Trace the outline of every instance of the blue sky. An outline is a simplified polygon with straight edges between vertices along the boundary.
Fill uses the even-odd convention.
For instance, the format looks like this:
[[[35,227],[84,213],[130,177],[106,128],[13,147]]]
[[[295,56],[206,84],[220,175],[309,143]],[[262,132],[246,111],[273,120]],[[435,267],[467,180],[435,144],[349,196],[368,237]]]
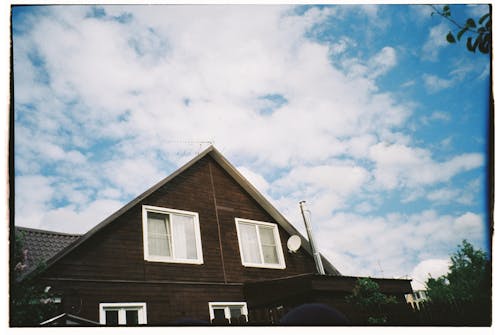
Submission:
[[[16,224],[29,227],[83,233],[203,150],[211,142],[303,233],[298,201],[307,200],[320,249],[343,274],[415,278],[414,287],[419,287],[427,274],[439,275],[446,271],[448,256],[464,238],[487,251],[487,137],[490,72],[488,55],[468,53],[463,44],[449,45],[444,38],[452,26],[424,5],[229,6],[46,6],[13,7],[12,18],[14,63]],[[456,5],[450,7],[455,18],[479,17],[487,7]]]

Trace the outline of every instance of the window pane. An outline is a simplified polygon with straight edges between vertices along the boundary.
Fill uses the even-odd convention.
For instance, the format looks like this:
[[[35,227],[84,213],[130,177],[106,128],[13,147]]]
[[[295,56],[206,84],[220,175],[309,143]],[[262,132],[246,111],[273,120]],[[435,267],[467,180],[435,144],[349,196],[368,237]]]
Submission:
[[[264,259],[264,263],[271,264],[279,264],[277,251],[274,234],[274,228],[259,226],[259,231],[261,242]]]
[[[243,253],[243,258],[245,262],[250,263],[261,263],[260,255],[257,237],[257,233],[254,225],[250,224],[243,224],[239,223],[239,228],[241,244],[241,248]]]
[[[163,256],[170,257],[171,255],[170,235],[169,219],[168,215],[156,213],[148,212],[148,249],[150,255]]]
[[[106,312],[105,310],[106,318],[106,325],[118,325],[118,311],[116,310],[107,310]]]
[[[188,259],[197,259],[197,248],[196,243],[194,217],[190,216],[182,215],[172,215],[173,225],[174,248],[175,258]]]
[[[214,318],[219,320],[220,319],[224,319],[225,317],[224,309],[222,308],[216,308],[213,310],[214,314]]]
[[[275,246],[263,246],[262,249],[263,250],[264,262],[268,264],[277,264],[279,263],[278,258],[277,251]]]
[[[138,320],[138,311],[136,310],[126,310],[126,324],[129,325],[136,325],[139,323]]]
[[[267,227],[259,226],[259,231],[262,245],[275,245],[274,230],[273,228],[269,227]]]
[[[241,307],[233,306],[231,306],[230,309],[230,314],[231,318],[239,318],[241,315]]]

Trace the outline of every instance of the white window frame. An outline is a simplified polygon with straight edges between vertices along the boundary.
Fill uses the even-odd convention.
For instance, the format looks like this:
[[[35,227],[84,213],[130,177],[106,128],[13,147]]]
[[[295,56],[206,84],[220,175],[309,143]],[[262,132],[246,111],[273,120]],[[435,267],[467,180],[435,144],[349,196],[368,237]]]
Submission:
[[[230,307],[235,307],[233,306],[240,307],[241,309],[241,314],[245,316],[247,323],[248,321],[248,312],[247,303],[245,302],[209,302],[209,309],[210,319],[211,323],[212,321],[215,317],[214,309],[217,309],[224,308],[224,310],[225,318],[231,323]]]
[[[238,240],[240,254],[242,265],[248,267],[268,268],[273,269],[285,269],[286,267],[280,236],[277,224],[273,223],[240,218],[235,218]],[[252,224],[256,226],[256,227],[261,226],[269,227],[273,229],[273,234],[277,248],[278,264],[268,264],[264,263],[264,259],[261,242],[259,229],[256,228],[257,237],[260,256],[262,263],[255,263],[247,262],[244,260],[242,244],[241,235],[239,226],[240,222],[242,224]]]
[[[106,311],[110,310],[113,311],[118,311],[118,325],[126,325],[126,310],[138,310],[138,324],[147,324],[147,316],[146,303],[142,302],[130,303],[121,303],[99,303],[99,322],[104,325],[106,325]]]
[[[194,212],[146,205],[142,205],[143,238],[144,252],[144,260],[152,262],[178,263],[193,264],[203,264],[203,257],[201,240],[199,218],[198,213]],[[168,215],[175,214],[193,217],[194,225],[195,239],[197,256],[196,259],[175,258],[175,243],[173,237],[170,242],[172,247],[172,256],[168,257],[149,254],[148,237],[147,216],[147,212],[151,212]]]

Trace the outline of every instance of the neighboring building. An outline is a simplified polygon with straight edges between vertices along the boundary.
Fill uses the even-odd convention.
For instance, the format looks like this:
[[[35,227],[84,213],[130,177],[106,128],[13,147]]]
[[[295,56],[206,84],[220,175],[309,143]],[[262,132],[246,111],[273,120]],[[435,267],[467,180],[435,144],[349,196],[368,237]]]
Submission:
[[[185,320],[223,324],[260,323],[276,323],[285,312],[298,305],[309,302],[328,303],[354,320],[343,298],[352,291],[356,278],[342,276],[328,260],[322,257],[326,275],[317,275],[309,243],[215,148],[210,147],[191,161],[120,209],[84,235],[79,236],[21,228],[15,230],[24,232],[29,255],[35,255],[46,263],[46,268],[38,278],[62,298],[60,314],[53,320],[82,320],[112,325],[133,324],[164,325],[181,323]],[[384,293],[394,294],[404,304],[404,294],[411,292],[410,280],[376,279]],[[291,235],[298,235],[302,241],[300,249],[292,253],[287,251],[287,241]],[[36,251],[45,245],[46,253]]]
[[[418,309],[419,311],[422,305],[422,304],[428,300],[426,291],[424,290],[415,290],[417,291],[413,291],[413,293],[404,295],[408,304],[410,304],[413,309]]]

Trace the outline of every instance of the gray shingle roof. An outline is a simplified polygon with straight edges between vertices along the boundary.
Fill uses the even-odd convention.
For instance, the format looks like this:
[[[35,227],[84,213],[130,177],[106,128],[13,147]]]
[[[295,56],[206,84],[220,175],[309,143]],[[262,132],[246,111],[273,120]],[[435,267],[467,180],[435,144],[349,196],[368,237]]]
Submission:
[[[15,227],[15,231],[16,235],[22,234],[23,238],[23,247],[28,250],[27,257],[27,268],[30,270],[37,266],[40,262],[46,262],[56,254],[68,246],[73,242],[78,239],[81,235],[70,234],[22,227]]]

